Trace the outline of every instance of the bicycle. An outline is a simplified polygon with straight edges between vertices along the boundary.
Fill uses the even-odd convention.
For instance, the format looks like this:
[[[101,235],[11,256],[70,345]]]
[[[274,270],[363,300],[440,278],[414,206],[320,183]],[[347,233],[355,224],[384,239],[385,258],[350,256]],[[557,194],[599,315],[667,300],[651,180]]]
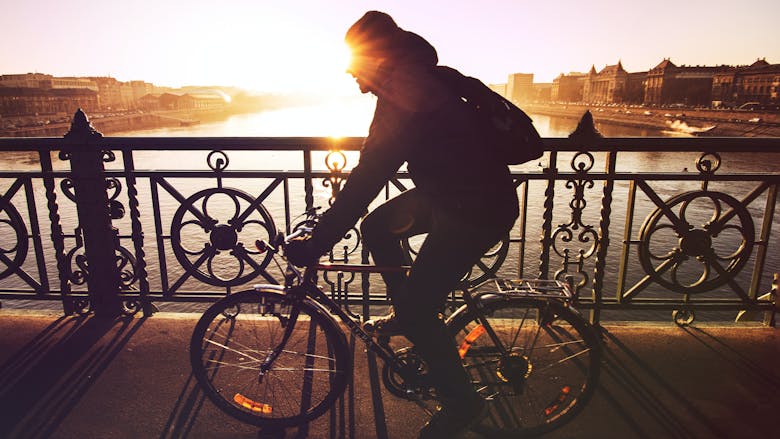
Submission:
[[[425,364],[411,346],[393,350],[385,337],[374,338],[361,326],[359,317],[341,307],[317,286],[317,272],[323,271],[380,272],[387,270],[404,270],[409,267],[381,267],[366,265],[318,264],[301,270],[287,262],[283,285],[256,285],[253,289],[234,293],[216,302],[205,311],[195,327],[190,344],[191,365],[197,381],[209,399],[222,410],[240,421],[271,429],[280,429],[304,424],[324,414],[344,392],[352,372],[352,358],[344,328],[366,343],[366,349],[384,361],[382,382],[393,395],[411,400],[426,409],[425,401],[435,398],[435,393],[428,383]],[[476,389],[489,403],[489,415],[474,429],[488,437],[535,436],[560,427],[578,414],[592,396],[598,380],[601,355],[600,336],[574,308],[571,285],[559,281],[490,279],[474,287],[463,286],[461,293],[465,303],[445,320]],[[258,243],[258,248],[278,255],[287,242],[311,231],[314,218],[310,218],[288,236],[279,236],[271,243]],[[489,291],[479,291],[490,285]]]

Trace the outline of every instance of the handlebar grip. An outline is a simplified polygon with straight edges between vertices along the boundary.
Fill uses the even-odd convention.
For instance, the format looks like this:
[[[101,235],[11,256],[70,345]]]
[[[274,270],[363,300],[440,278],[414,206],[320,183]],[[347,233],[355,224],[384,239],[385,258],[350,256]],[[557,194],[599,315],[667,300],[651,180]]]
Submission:
[[[313,228],[312,226],[304,225],[299,225],[293,232],[287,235],[280,231],[272,238],[270,243],[263,240],[255,240],[255,246],[260,253],[263,253],[267,251],[277,252],[287,243],[299,237],[308,235],[312,232]]]

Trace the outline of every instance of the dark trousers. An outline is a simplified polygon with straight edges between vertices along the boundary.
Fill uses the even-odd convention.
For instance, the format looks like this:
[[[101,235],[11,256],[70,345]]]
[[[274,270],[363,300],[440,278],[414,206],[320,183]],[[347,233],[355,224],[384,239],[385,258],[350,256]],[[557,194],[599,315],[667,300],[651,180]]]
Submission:
[[[468,376],[462,367],[453,338],[448,334],[440,314],[448,294],[457,287],[463,277],[478,260],[509,231],[514,220],[509,218],[497,227],[495,217],[483,225],[464,221],[451,213],[436,207],[416,189],[411,189],[379,206],[364,219],[361,225],[363,241],[371,253],[377,265],[395,266],[409,263],[409,256],[400,244],[402,239],[424,233],[428,234],[414,259],[409,275],[387,273],[383,275],[396,316],[404,329],[404,333],[428,365],[432,382],[443,401],[455,401],[474,392]]]

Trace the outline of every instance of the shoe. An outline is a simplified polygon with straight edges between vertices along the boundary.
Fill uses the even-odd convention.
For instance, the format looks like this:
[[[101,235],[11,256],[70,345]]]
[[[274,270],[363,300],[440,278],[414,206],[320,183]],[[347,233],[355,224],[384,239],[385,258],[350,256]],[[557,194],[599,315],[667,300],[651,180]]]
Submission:
[[[454,401],[449,404],[440,406],[428,422],[423,427],[419,432],[418,439],[453,439],[459,435],[477,424],[487,415],[488,409],[487,401],[478,396],[462,401]]]
[[[363,329],[369,334],[375,336],[389,336],[400,335],[402,331],[401,325],[394,312],[392,312],[386,315],[371,319],[363,323]]]

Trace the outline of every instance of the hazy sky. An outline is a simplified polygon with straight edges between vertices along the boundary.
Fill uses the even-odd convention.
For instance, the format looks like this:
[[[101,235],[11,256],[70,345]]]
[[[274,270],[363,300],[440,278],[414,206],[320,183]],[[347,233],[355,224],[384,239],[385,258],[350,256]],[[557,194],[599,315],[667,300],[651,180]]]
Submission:
[[[599,70],[620,60],[628,71],[645,71],[667,58],[679,65],[749,64],[762,57],[771,63],[780,63],[780,0],[561,0],[553,1],[505,0],[398,0],[394,1],[300,0],[0,0],[0,74],[38,72],[62,76],[112,76],[122,81],[141,79],[160,85],[231,85],[264,91],[355,91],[354,83],[343,71],[346,62],[343,36],[347,28],[368,9],[390,12],[400,26],[424,36],[437,48],[441,64],[450,65],[490,83],[503,83],[512,72],[534,73],[536,82],[549,82],[560,73],[589,70],[592,64]]]

